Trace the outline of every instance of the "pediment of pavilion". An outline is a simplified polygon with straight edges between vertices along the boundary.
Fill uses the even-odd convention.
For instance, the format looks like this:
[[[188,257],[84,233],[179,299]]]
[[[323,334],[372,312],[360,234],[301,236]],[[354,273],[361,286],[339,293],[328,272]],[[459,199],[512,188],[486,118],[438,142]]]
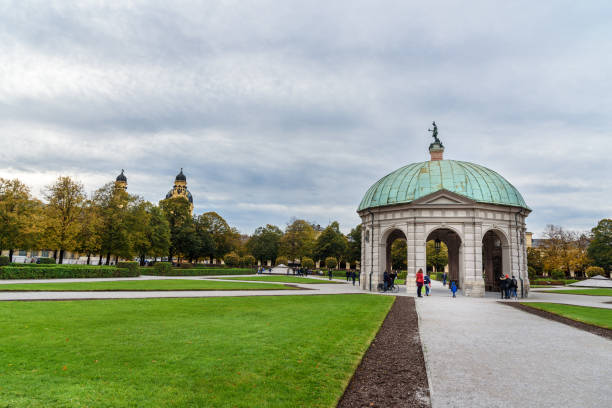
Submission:
[[[445,189],[442,189],[413,201],[411,204],[416,205],[472,205],[476,204],[476,201],[456,193],[450,191]]]

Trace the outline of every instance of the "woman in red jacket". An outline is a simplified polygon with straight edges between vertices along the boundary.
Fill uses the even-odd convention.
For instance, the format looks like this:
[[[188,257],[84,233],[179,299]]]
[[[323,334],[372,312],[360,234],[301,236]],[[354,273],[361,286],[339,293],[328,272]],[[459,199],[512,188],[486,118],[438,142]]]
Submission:
[[[422,269],[419,269],[416,275],[417,293],[418,297],[422,297],[421,293],[424,282],[424,277]]]

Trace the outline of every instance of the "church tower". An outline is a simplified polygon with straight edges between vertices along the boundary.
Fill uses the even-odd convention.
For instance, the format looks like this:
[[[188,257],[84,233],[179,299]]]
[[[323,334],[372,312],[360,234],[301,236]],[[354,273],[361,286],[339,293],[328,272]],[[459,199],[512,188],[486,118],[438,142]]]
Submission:
[[[191,212],[193,212],[193,198],[187,187],[186,177],[183,172],[183,169],[181,168],[180,172],[175,178],[173,189],[168,192],[166,196],[166,199],[170,198],[183,197],[189,201],[190,205]]]
[[[121,173],[121,174],[117,176],[115,183],[115,187],[118,188],[120,188],[124,190],[127,190],[127,179],[125,175],[124,176],[124,171],[122,168]]]

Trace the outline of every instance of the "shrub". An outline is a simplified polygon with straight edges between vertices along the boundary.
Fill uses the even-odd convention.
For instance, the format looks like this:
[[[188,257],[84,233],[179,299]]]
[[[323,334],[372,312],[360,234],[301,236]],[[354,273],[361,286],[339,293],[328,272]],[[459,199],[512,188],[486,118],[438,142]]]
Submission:
[[[37,263],[40,264],[56,264],[56,260],[54,258],[48,257],[40,257],[37,259]]]
[[[587,268],[585,272],[586,276],[590,278],[594,276],[599,275],[605,276],[605,272],[603,268],[596,266],[591,266]]]
[[[178,264],[178,267],[184,269],[189,269],[194,267],[195,266],[191,263],[182,263]]]
[[[301,265],[305,268],[310,269],[314,268],[315,264],[314,260],[308,257],[304,257],[302,260]]]
[[[238,255],[233,252],[229,252],[231,253],[226,254],[223,259],[225,264],[229,266],[230,267],[234,267],[238,266],[240,262],[240,257],[239,259]]]
[[[565,278],[565,274],[563,271],[556,269],[555,269],[551,271],[551,278],[552,278],[556,280],[560,280]]]
[[[281,264],[288,265],[289,262],[287,257],[283,256],[278,256],[276,259],[275,265],[279,265]]]
[[[128,269],[131,273],[135,274],[136,276],[139,275],[139,263],[135,261],[126,261],[124,262],[118,262],[117,265],[118,268]]]
[[[8,266],[0,267],[0,279],[52,279],[75,278],[96,278],[119,277],[128,277],[139,276],[138,272],[135,273],[127,269],[118,268],[113,266],[98,266],[76,265],[56,265],[40,266],[34,267],[20,267]]]
[[[154,274],[159,275],[167,275],[171,273],[172,271],[172,264],[169,262],[156,262],[153,267]]]
[[[0,256],[0,266],[4,266],[9,265],[10,261],[8,256]]]
[[[334,257],[327,257],[325,260],[325,264],[327,268],[332,269],[336,267],[338,263],[337,259]]]
[[[240,258],[240,266],[245,267],[251,267],[257,263],[256,259],[251,255],[247,255],[245,256]]]
[[[407,271],[400,271],[399,273],[398,271],[398,275],[397,278],[399,279],[403,279],[405,280],[407,276]]]

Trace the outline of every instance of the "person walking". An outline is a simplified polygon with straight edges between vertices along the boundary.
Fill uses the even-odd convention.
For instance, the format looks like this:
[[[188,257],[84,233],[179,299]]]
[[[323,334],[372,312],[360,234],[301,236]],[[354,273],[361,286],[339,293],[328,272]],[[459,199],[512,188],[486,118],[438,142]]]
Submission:
[[[422,295],[421,294],[424,282],[424,278],[422,269],[419,269],[416,275],[417,293],[418,297],[422,297]]]
[[[505,277],[505,283],[506,281],[505,290],[505,299],[510,299],[510,295],[512,283],[510,279],[508,274],[506,274]]]
[[[354,271],[351,272],[351,277],[353,286],[355,286],[356,278],[356,272]]]
[[[347,269],[346,274],[346,279],[347,283],[349,281],[350,273]]]
[[[456,296],[457,286],[455,281],[453,280],[452,280],[449,285],[450,289],[452,293],[452,297],[455,298]]]
[[[389,274],[386,269],[383,275],[384,286],[383,288],[385,293],[388,289],[389,285]]]
[[[502,274],[500,278],[500,285],[501,299],[505,299],[506,287],[507,283],[508,283],[505,276]]]
[[[425,275],[424,277],[424,281],[425,291],[426,296],[429,296],[431,287],[431,281],[429,275]]]
[[[444,272],[442,277],[443,281],[443,286],[446,286],[447,276],[447,274],[448,273]]]
[[[331,268],[328,272],[329,280],[333,280],[332,279],[333,274]]]
[[[518,300],[517,291],[518,287],[518,283],[514,275],[513,275],[511,279],[511,284],[510,297],[515,299]]]

